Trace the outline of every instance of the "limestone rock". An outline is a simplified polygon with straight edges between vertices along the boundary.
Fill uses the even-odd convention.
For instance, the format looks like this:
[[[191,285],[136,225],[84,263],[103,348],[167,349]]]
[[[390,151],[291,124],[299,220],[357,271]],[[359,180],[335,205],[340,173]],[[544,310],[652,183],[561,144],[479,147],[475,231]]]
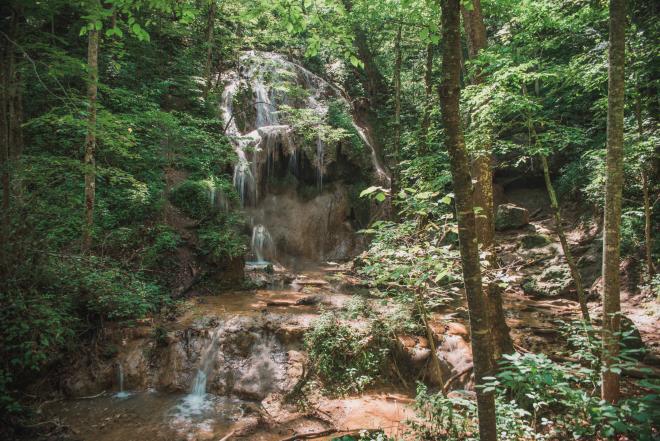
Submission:
[[[495,219],[495,226],[496,230],[500,231],[519,228],[529,224],[529,213],[527,209],[511,204],[502,204],[497,207]]]

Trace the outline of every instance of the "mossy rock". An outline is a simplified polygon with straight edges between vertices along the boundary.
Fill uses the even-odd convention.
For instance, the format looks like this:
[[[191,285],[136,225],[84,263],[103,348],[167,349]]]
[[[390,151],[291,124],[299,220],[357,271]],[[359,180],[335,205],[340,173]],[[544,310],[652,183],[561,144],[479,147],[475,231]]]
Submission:
[[[522,237],[521,242],[521,247],[525,249],[530,249],[543,247],[548,245],[553,242],[549,236],[541,234],[530,234]]]
[[[497,207],[495,219],[495,226],[496,230],[500,231],[519,228],[529,224],[529,213],[527,209],[511,204],[502,204]]]
[[[546,268],[540,275],[526,277],[521,284],[521,288],[525,294],[534,296],[551,298],[558,297],[562,297],[571,298],[569,294],[573,285],[573,281],[571,277],[570,272],[567,268],[559,265],[554,265]]]

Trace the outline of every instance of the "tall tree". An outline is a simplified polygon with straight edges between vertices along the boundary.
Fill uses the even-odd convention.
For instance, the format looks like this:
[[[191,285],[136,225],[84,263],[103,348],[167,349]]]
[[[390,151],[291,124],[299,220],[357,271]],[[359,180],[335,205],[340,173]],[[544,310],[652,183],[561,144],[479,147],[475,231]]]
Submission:
[[[432,89],[433,89],[433,65],[435,45],[431,42],[427,43],[426,51],[424,77],[425,93],[425,100],[421,125],[421,130],[418,155],[426,155],[429,151],[429,131],[431,123]]]
[[[454,187],[459,234],[460,251],[465,289],[468,303],[475,375],[477,386],[477,401],[480,437],[481,441],[493,441],[497,439],[494,394],[480,388],[484,378],[492,373],[492,346],[486,306],[486,297],[483,292],[472,190],[472,182],[467,151],[462,130],[459,105],[460,99],[460,79],[461,69],[460,0],[442,0],[442,38],[443,44],[442,81],[440,87],[440,98],[442,118],[449,155]]]
[[[87,92],[88,108],[87,131],[85,143],[84,159],[85,181],[85,216],[83,229],[82,246],[82,251],[86,252],[90,249],[92,241],[91,234],[93,226],[93,222],[95,199],[95,181],[96,177],[95,162],[95,153],[97,142],[96,136],[97,128],[96,108],[97,102],[98,80],[98,62],[99,40],[99,30],[95,27],[88,32],[88,42],[87,63],[88,75]]]
[[[397,30],[394,47],[395,52],[394,75],[394,88],[395,110],[395,135],[394,146],[396,173],[398,176],[398,162],[400,161],[401,135],[401,78],[402,56],[401,44],[402,34],[402,24],[399,24]]]
[[[2,21],[7,21],[6,26],[2,26],[7,32],[0,32],[0,79],[0,167],[2,194],[1,210],[3,214],[0,235],[0,245],[5,240],[9,233],[9,214],[11,190],[10,162],[18,157],[22,150],[23,141],[22,128],[22,100],[20,71],[16,55],[18,44],[19,24],[22,14],[21,4],[13,2],[2,8]]]
[[[206,39],[206,50],[205,71],[204,75],[205,83],[203,90],[203,98],[207,97],[212,84],[212,72],[213,50],[213,42],[214,36],[215,20],[217,9],[217,4],[216,0],[210,0],[209,9],[207,20]]]
[[[488,140],[480,145],[478,151],[474,153],[474,159],[472,165],[472,175],[476,180],[473,193],[474,205],[479,208],[476,217],[476,230],[478,239],[483,251],[485,252],[491,269],[495,268],[497,264],[496,253],[494,247],[495,243],[494,202],[492,161],[492,146]],[[502,304],[501,291],[497,285],[493,283],[486,288],[488,299],[488,315],[492,330],[494,356],[497,360],[502,354],[511,353],[514,349],[504,314]],[[472,0],[470,5],[461,5],[464,26],[467,36],[468,52],[471,59],[477,57],[487,46],[486,28],[484,23],[480,0]],[[483,81],[481,71],[477,71],[470,81],[474,84],[479,84]]]
[[[602,353],[603,361],[602,384],[601,395],[604,400],[614,403],[618,400],[620,391],[619,374],[613,370],[619,351],[620,311],[620,279],[619,275],[620,257],[620,235],[623,173],[624,87],[626,4],[626,0],[609,0],[609,54],[608,77],[607,148],[605,198],[603,250],[603,324],[602,335],[603,349]]]

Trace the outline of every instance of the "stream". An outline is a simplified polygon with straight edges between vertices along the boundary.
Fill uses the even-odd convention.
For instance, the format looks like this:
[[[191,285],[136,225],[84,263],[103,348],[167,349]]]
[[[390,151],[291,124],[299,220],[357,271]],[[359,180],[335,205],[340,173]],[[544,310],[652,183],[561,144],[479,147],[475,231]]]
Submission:
[[[262,289],[191,298],[185,312],[167,325],[167,345],[155,351],[147,329],[122,334],[120,351],[109,370],[111,374],[110,390],[84,398],[64,400],[45,405],[43,409],[45,417],[58,419],[71,430],[74,439],[94,441],[183,440],[218,440],[231,433],[232,439],[279,440],[296,433],[315,432],[334,427],[349,430],[365,428],[386,428],[393,433],[400,429],[401,421],[410,414],[406,406],[412,398],[392,388],[372,391],[359,396],[324,398],[315,404],[314,414],[283,403],[283,395],[292,389],[302,374],[304,355],[302,340],[304,332],[322,311],[341,309],[352,294],[343,291],[337,266],[326,266],[291,274],[283,272],[270,276],[272,284]],[[265,270],[255,265],[251,274],[261,277]],[[97,377],[95,387],[100,387],[104,382]]]

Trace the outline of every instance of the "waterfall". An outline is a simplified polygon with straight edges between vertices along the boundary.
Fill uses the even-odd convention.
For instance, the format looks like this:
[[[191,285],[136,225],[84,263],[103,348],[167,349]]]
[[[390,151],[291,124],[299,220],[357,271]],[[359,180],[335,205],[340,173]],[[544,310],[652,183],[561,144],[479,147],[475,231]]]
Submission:
[[[214,368],[219,338],[221,333],[221,328],[215,328],[211,334],[211,339],[209,343],[204,349],[201,354],[200,361],[190,392],[185,398],[183,402],[179,407],[182,412],[192,415],[199,414],[206,410],[212,404],[207,398],[206,388],[208,380]]]
[[[213,207],[217,206],[216,205],[216,188],[214,184],[212,182],[209,186],[209,193],[208,193],[210,205]]]
[[[119,390],[114,396],[121,399],[126,398],[130,396],[129,392],[124,391],[124,374],[123,367],[121,363],[122,362],[117,362],[117,374],[118,380]]]
[[[259,190],[264,178],[272,176],[275,161],[280,158],[275,148],[281,145],[288,160],[289,170],[297,177],[301,163],[300,151],[291,138],[292,127],[283,124],[278,113],[278,108],[289,103],[289,98],[281,86],[287,82],[305,90],[309,94],[301,98],[291,99],[292,106],[299,109],[310,109],[323,120],[328,111],[328,98],[335,98],[348,102],[340,89],[296,63],[289,61],[280,54],[256,51],[246,51],[240,56],[241,72],[227,72],[224,77],[225,85],[221,101],[221,108],[226,126],[226,134],[232,138],[238,158],[234,171],[234,185],[238,192],[243,206],[256,206],[260,199]],[[245,134],[241,131],[237,123],[233,100],[240,90],[248,90],[252,92],[251,102],[243,105],[253,105],[253,120],[248,122]],[[315,145],[310,153],[309,161],[314,165],[319,191],[323,190],[323,181],[325,170],[325,144],[319,133]],[[371,150],[374,169],[380,180],[387,175],[363,130],[354,121],[353,123],[360,137]],[[249,109],[236,109],[246,111],[238,116],[249,113]]]
[[[316,143],[316,151],[317,165],[316,169],[317,181],[317,186],[320,193],[323,188],[324,161],[324,155],[325,145],[319,134]]]
[[[251,246],[252,252],[257,259],[257,263],[262,263],[266,262],[265,257],[273,257],[274,245],[272,238],[270,234],[264,225],[259,224],[253,227]]]

